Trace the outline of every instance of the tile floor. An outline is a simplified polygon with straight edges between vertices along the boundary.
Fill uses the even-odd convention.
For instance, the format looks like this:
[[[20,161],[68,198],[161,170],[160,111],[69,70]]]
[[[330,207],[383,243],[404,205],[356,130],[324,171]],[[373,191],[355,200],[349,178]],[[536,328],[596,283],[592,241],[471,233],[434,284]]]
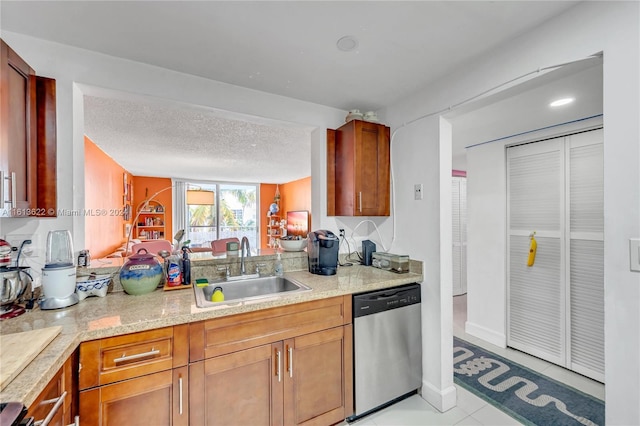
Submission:
[[[416,394],[385,409],[367,416],[351,424],[359,426],[410,426],[414,425],[433,426],[458,425],[462,426],[483,425],[499,426],[506,425],[519,425],[520,423],[511,417],[457,385],[457,406],[444,413],[438,411]],[[466,321],[466,295],[454,297],[454,334],[468,341],[544,374],[599,398],[604,399],[604,385],[565,369],[515,350],[499,348],[468,335],[464,331],[464,325]]]

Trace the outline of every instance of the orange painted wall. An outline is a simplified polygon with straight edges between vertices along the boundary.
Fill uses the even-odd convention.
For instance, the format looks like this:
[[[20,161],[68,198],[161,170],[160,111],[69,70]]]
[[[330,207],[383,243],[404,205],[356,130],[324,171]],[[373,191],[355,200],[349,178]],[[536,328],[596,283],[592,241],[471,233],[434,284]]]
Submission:
[[[311,212],[311,177],[307,177],[305,178],[290,182],[280,185],[281,198],[282,198],[280,207],[283,217],[286,218],[286,212],[291,211],[306,210]]]
[[[141,204],[158,191],[163,191],[152,199],[159,202],[164,205],[165,213],[165,239],[173,243],[173,236],[175,233],[172,226],[172,192],[171,188],[172,182],[170,178],[147,177],[137,176],[133,176],[133,216],[135,217]],[[134,231],[134,238],[136,234]],[[165,190],[165,188],[170,188]]]
[[[311,176],[305,178],[279,185],[279,189],[281,197],[279,214],[282,219],[286,219],[286,211],[308,210],[311,215]],[[260,184],[260,203],[259,207],[260,223],[261,248],[267,248],[268,241],[267,230],[267,214],[270,204],[273,203],[276,188],[276,184]]]
[[[123,194],[124,190],[123,175],[128,172],[99,148],[92,140],[85,136],[85,205],[86,211],[97,212],[107,212],[103,215],[91,214],[85,215],[85,235],[86,247],[80,247],[76,249],[88,249],[93,258],[101,258],[113,252],[125,241],[124,232],[124,226],[125,222],[121,213],[124,206]]]

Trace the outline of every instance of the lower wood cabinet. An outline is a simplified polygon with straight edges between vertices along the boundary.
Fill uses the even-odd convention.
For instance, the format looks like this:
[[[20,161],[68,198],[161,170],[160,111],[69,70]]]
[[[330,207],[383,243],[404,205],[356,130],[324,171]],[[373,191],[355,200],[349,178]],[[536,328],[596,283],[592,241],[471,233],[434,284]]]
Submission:
[[[185,426],[189,424],[188,404],[188,366],[155,373],[103,386],[80,392],[80,417],[82,425],[176,425]]]
[[[277,409],[278,403],[282,405],[283,389],[282,382],[278,380],[278,361],[280,361],[280,380],[282,380],[282,342],[274,344],[269,344],[224,355],[191,364],[189,368],[190,417],[192,425],[259,425],[282,424],[282,409]]]
[[[350,384],[352,380],[352,325],[335,328],[297,337],[284,342],[286,365],[284,377],[284,425],[330,425],[344,420],[351,412],[347,411],[352,402],[352,388]]]
[[[190,408],[191,424],[204,425],[330,425],[343,421],[350,413],[348,407],[352,406],[351,325],[346,325],[203,360],[190,365]]]
[[[40,422],[48,418],[49,420],[48,426],[65,426],[73,423],[77,413],[77,401],[76,397],[77,389],[76,385],[77,381],[77,353],[74,353],[65,363],[52,379],[30,407],[29,406],[27,417],[33,417],[35,422]]]
[[[79,402],[80,425],[94,425],[225,425],[333,425],[353,414],[353,390],[351,296],[339,297],[301,303],[229,316],[193,323],[85,342],[80,345]]]
[[[142,332],[85,342],[80,345],[79,402],[80,421],[81,425],[117,426],[122,425],[189,425],[188,400],[188,324]]]

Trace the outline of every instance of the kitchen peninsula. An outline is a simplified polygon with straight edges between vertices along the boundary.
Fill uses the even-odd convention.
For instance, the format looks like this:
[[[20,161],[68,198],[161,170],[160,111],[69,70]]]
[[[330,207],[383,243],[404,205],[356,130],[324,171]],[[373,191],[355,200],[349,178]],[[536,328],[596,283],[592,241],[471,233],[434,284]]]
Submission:
[[[285,265],[286,275],[309,286],[312,290],[307,292],[206,309],[196,308],[193,290],[163,292],[159,290],[140,296],[131,296],[121,291],[110,292],[105,298],[91,297],[72,307],[55,311],[35,310],[15,319],[3,322],[1,333],[3,335],[61,325],[62,331],[0,394],[0,401],[19,401],[27,406],[31,406],[40,393],[66,362],[76,354],[80,345],[107,339],[141,335],[145,332],[169,328],[185,330],[193,336],[185,342],[174,338],[174,345],[180,344],[190,346],[178,348],[184,352],[190,352],[188,364],[190,375],[208,362],[206,352],[203,361],[198,361],[197,351],[225,351],[210,345],[206,340],[207,333],[215,333],[214,328],[223,323],[236,333],[250,332],[242,328],[242,324],[250,324],[243,319],[264,314],[265,318],[297,314],[301,319],[312,316],[305,309],[341,316],[324,331],[345,329],[342,339],[346,350],[350,349],[351,294],[415,282],[422,282],[422,262],[412,261],[409,273],[399,274],[361,265],[339,268],[337,275],[328,277],[311,274],[302,268],[292,269],[306,259],[306,253],[287,253],[289,260]],[[343,374],[345,396],[351,391],[350,359],[345,359]],[[261,344],[267,342],[267,346],[283,344],[269,341],[270,336],[253,336]],[[213,264],[224,260],[202,261],[200,268],[216,268]],[[285,343],[294,335],[284,329],[279,334]],[[187,403],[192,416],[205,414],[193,412],[197,399]],[[297,327],[301,334],[306,332],[299,321],[286,326]],[[348,397],[342,415],[349,415]],[[195,330],[205,347],[197,347],[198,338]],[[206,275],[206,271],[195,272],[195,277]],[[190,391],[195,384],[193,379],[187,387]],[[255,256],[254,261],[266,260]],[[284,418],[290,410],[285,407]]]

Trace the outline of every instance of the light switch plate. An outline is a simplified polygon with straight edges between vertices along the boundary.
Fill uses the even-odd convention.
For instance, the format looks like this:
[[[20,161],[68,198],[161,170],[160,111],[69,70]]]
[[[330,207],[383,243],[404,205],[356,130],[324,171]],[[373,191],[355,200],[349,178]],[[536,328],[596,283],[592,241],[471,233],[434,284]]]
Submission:
[[[636,238],[636,239],[629,239],[630,259],[630,270],[636,272],[640,272],[640,239]]]

